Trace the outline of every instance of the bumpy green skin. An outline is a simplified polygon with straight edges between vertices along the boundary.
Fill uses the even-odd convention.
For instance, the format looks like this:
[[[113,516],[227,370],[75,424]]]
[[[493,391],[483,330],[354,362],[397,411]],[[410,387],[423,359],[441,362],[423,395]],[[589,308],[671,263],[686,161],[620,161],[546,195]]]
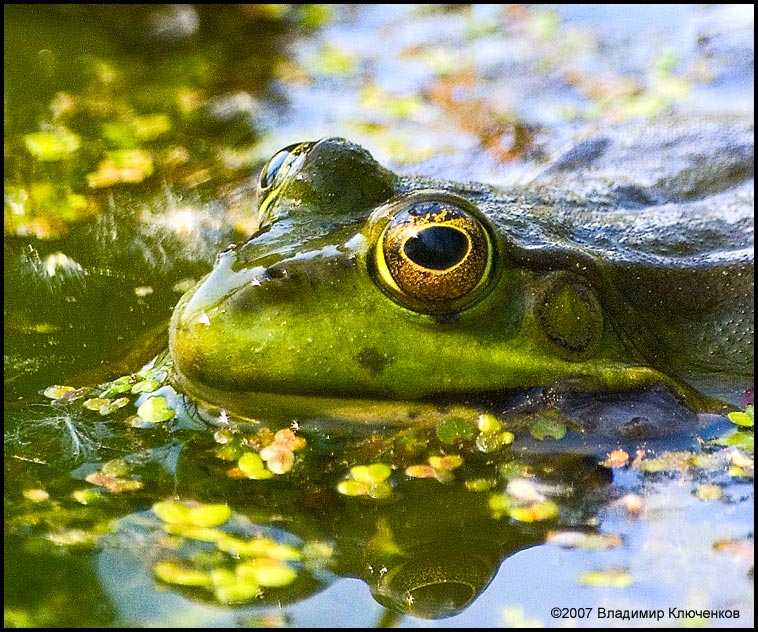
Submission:
[[[511,189],[397,176],[378,165],[365,150],[342,139],[324,139],[315,145],[264,206],[270,226],[243,246],[220,253],[214,270],[182,298],[172,317],[169,346],[184,390],[220,405],[258,393],[280,396],[412,400],[437,395],[563,384],[579,390],[617,390],[663,381],[685,396],[693,393],[685,383],[714,395],[753,381],[753,141],[751,121],[666,121],[618,127],[579,144],[535,175],[530,183]],[[375,209],[403,194],[429,189],[445,192],[471,204],[490,219],[495,241],[493,281],[475,304],[455,313],[428,315],[401,306],[372,277],[372,252],[378,232]]]

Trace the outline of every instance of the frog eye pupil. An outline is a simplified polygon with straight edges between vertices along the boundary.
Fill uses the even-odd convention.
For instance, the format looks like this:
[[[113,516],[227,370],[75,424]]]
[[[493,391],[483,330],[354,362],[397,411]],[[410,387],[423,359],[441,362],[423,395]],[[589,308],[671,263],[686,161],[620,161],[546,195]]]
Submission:
[[[422,230],[407,240],[402,249],[408,258],[420,266],[427,269],[444,270],[451,268],[462,260],[467,254],[469,247],[468,238],[460,231],[450,227],[442,226],[433,226]]]

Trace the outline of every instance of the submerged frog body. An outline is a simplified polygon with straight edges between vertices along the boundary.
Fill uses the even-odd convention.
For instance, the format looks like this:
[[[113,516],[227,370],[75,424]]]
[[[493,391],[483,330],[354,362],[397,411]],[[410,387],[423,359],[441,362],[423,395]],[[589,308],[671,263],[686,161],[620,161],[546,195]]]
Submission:
[[[366,150],[341,138],[294,144],[273,156],[259,176],[258,213],[263,229],[244,245],[222,251],[212,272],[183,297],[172,318],[169,341],[180,389],[210,403],[236,410],[283,407],[315,411],[326,403],[409,400],[556,385],[578,392],[621,391],[663,383],[695,409],[713,408],[713,396],[732,401],[753,379],[753,142],[752,121],[704,119],[684,123],[671,120],[624,125],[579,144],[540,171],[527,183],[509,188],[396,175],[379,165]]]

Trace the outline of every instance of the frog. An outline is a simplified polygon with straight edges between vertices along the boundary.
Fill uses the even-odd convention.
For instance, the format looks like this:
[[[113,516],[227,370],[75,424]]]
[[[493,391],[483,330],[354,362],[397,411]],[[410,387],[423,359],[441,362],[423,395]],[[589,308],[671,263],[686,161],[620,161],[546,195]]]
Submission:
[[[419,423],[425,403],[479,393],[512,392],[539,387],[549,392],[616,393],[661,386],[694,411],[722,412],[731,408],[753,379],[753,119],[704,115],[685,119],[670,117],[611,125],[575,142],[517,182],[506,186],[396,173],[381,165],[365,148],[339,136],[291,144],[273,155],[259,172],[255,208],[260,228],[250,239],[220,251],[212,270],[181,298],[172,315],[168,337],[176,389],[210,405],[251,416],[264,414],[349,416],[360,410],[364,419],[405,425]]]

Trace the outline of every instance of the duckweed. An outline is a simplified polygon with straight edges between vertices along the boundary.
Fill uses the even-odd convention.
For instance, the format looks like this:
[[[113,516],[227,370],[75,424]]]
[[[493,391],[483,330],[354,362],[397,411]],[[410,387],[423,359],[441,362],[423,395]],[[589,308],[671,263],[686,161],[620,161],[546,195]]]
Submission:
[[[169,408],[166,398],[162,396],[155,396],[148,399],[138,408],[137,413],[140,418],[149,423],[158,423],[172,419],[175,415],[175,411]]]
[[[171,585],[207,588],[221,604],[243,603],[262,596],[263,589],[287,586],[298,578],[298,566],[304,554],[297,546],[277,541],[259,532],[251,536],[222,530],[233,516],[231,509],[225,504],[204,504],[174,500],[166,500],[153,504],[153,512],[161,521],[161,529],[176,540],[161,539],[162,546],[170,552],[171,559],[164,559],[153,566],[153,575],[158,579]],[[309,555],[327,557],[331,555],[331,548],[321,543],[313,543]],[[236,530],[241,526],[236,520],[230,527]]]
[[[391,469],[388,465],[379,463],[368,465],[361,465],[355,466],[350,469],[350,475],[354,480],[372,485],[378,485],[387,479],[391,474]]]
[[[352,480],[346,480],[338,482],[337,491],[341,494],[348,496],[360,496],[369,495],[372,489],[370,484]]]
[[[153,174],[154,169],[152,155],[143,149],[119,149],[105,153],[106,157],[99,165],[97,171],[86,175],[88,184],[92,188],[102,188],[121,183],[140,183]]]
[[[297,451],[305,447],[307,443],[306,439],[296,435],[291,429],[279,429],[274,435],[273,443],[279,445],[292,451]]]
[[[554,519],[559,516],[560,511],[557,505],[551,501],[547,501],[539,502],[524,506],[518,504],[506,494],[493,494],[489,499],[488,504],[493,517],[498,518],[505,516],[517,521],[528,523]]]
[[[167,132],[171,129],[171,122],[168,116],[162,113],[156,113],[136,117],[132,122],[134,134],[139,141],[151,141],[163,134]]]
[[[257,584],[237,582],[229,584],[216,586],[214,590],[214,594],[217,600],[223,604],[230,604],[247,602],[262,595],[262,591]]]
[[[237,578],[236,573],[227,568],[213,568],[210,572],[212,582],[214,586],[230,586],[237,583]]]
[[[83,402],[83,407],[89,410],[95,411],[99,411],[103,408],[110,405],[112,401],[111,399],[99,397],[100,398],[92,398],[88,399]]]
[[[446,455],[444,456],[430,456],[428,459],[428,465],[413,465],[406,468],[405,473],[408,476],[414,478],[435,478],[441,482],[446,482],[453,479],[452,471],[463,464],[463,458],[459,455]]]
[[[447,455],[445,456],[430,456],[428,460],[429,464],[436,470],[446,471],[450,471],[461,466],[463,463],[463,458],[459,455]]]
[[[170,561],[162,561],[156,563],[152,569],[154,575],[163,582],[176,585],[196,587],[203,587],[212,585],[212,579],[209,573],[182,565],[176,562]]]
[[[104,416],[108,415],[129,404],[130,400],[126,397],[122,397],[115,400],[105,405],[100,407],[98,411],[100,415]]]
[[[446,444],[453,444],[465,440],[469,440],[474,438],[475,430],[471,423],[460,417],[453,417],[442,421],[436,427],[436,434],[439,440]]]
[[[746,451],[754,452],[754,435],[752,431],[745,431],[736,429],[712,441],[715,445],[739,448]]]
[[[743,427],[754,427],[754,405],[751,404],[746,406],[745,412],[735,411],[728,414],[729,420],[736,425]]]
[[[227,504],[204,504],[197,507],[192,507],[189,512],[188,519],[189,524],[200,527],[215,527],[226,523],[231,516],[231,510]]]
[[[368,496],[372,498],[385,498],[391,494],[392,488],[387,479],[388,479],[392,471],[388,465],[379,463],[367,465],[358,465],[351,468],[349,474],[350,478],[339,482],[337,486],[337,491],[341,494],[348,496]]]
[[[120,459],[114,459],[105,463],[101,468],[101,472],[107,476],[120,477],[127,475],[130,471],[129,466],[124,459],[118,458]]]
[[[74,392],[76,390],[74,387],[61,385],[51,385],[46,388],[43,393],[44,396],[51,399],[59,399],[70,393]]]
[[[501,465],[499,469],[500,475],[503,479],[508,480],[514,478],[519,478],[528,477],[533,474],[530,466],[529,465],[517,462],[506,462]]]
[[[669,471],[685,471],[690,464],[692,454],[687,451],[671,451],[654,458],[644,459],[640,461],[635,460],[634,467],[644,472],[651,473]]]
[[[225,536],[224,532],[214,528],[202,527],[186,524],[182,524],[164,523],[163,528],[166,533],[193,540],[204,542],[218,542]]]
[[[109,475],[99,471],[86,476],[85,481],[97,486],[106,488],[111,493],[117,494],[125,492],[138,490],[143,487],[143,483],[138,480],[127,479]]]
[[[218,541],[217,546],[219,550],[230,553],[236,556],[244,557],[263,556],[274,559],[285,561],[299,561],[302,556],[301,552],[297,549],[289,545],[278,543],[269,538],[263,537],[256,537],[252,539],[246,540],[227,534]]]
[[[112,397],[115,395],[127,392],[131,389],[133,380],[130,375],[120,377],[113,381],[104,385],[104,390],[100,393],[100,397],[107,398]]]
[[[267,469],[262,458],[258,453],[252,452],[246,452],[237,460],[237,467],[247,478],[255,480],[264,480],[274,477],[274,473]]]
[[[164,522],[175,524],[186,524],[189,513],[189,507],[182,503],[177,501],[162,501],[154,504],[152,508],[153,512]]]
[[[416,465],[408,466],[405,470],[406,475],[413,478],[432,478],[436,477],[438,473],[436,469],[430,465],[419,464],[421,465]]]
[[[266,587],[280,587],[285,586],[293,582],[297,576],[297,572],[283,561],[273,558],[262,557],[242,562],[236,566],[236,575],[242,582],[251,584],[252,583]]]
[[[81,146],[81,140],[79,136],[64,127],[59,127],[54,131],[43,131],[24,135],[24,143],[29,153],[39,160],[45,162],[52,162],[62,160],[78,150]]]
[[[485,413],[480,415],[477,422],[477,426],[481,433],[486,434],[491,434],[500,431],[502,426],[496,416],[491,413]]]
[[[80,529],[68,529],[46,534],[45,539],[59,546],[72,546],[87,547],[96,544],[99,534]]]
[[[712,483],[705,483],[700,485],[699,485],[695,491],[695,495],[702,501],[712,501],[721,499],[723,496],[723,491],[720,486]]]
[[[235,443],[236,444],[229,444],[223,445],[215,450],[215,456],[220,459],[226,461],[237,461],[243,454],[241,447]]]
[[[482,432],[478,435],[477,435],[475,443],[479,451],[486,453],[494,452],[512,443],[515,437],[514,434],[508,431],[496,432],[498,431],[489,433]]]
[[[565,435],[567,430],[565,425],[561,420],[546,417],[538,420],[532,423],[529,429],[531,435],[538,440],[543,440],[548,437],[558,440],[562,439]]]
[[[495,518],[499,518],[508,513],[511,507],[511,503],[507,495],[503,494],[493,494],[488,501],[488,505],[491,512]]]
[[[130,393],[136,394],[146,392],[153,392],[159,388],[162,383],[158,381],[153,379],[146,379],[137,382],[132,385],[130,389]]]
[[[265,461],[268,468],[273,474],[282,474],[290,471],[294,464],[294,453],[289,449],[281,445],[275,443],[263,448],[260,452],[260,457]]]
[[[162,521],[170,524],[187,525],[198,527],[215,527],[220,526],[227,522],[231,516],[231,510],[227,504],[201,504],[197,506],[191,506],[178,501],[161,501],[153,505],[153,511]]]
[[[71,495],[74,500],[79,503],[83,505],[88,505],[96,502],[102,498],[102,495],[96,491],[91,489],[80,489],[74,491]]]
[[[49,493],[43,489],[36,488],[34,489],[27,489],[23,490],[22,495],[28,500],[35,503],[43,502],[49,499]]]

